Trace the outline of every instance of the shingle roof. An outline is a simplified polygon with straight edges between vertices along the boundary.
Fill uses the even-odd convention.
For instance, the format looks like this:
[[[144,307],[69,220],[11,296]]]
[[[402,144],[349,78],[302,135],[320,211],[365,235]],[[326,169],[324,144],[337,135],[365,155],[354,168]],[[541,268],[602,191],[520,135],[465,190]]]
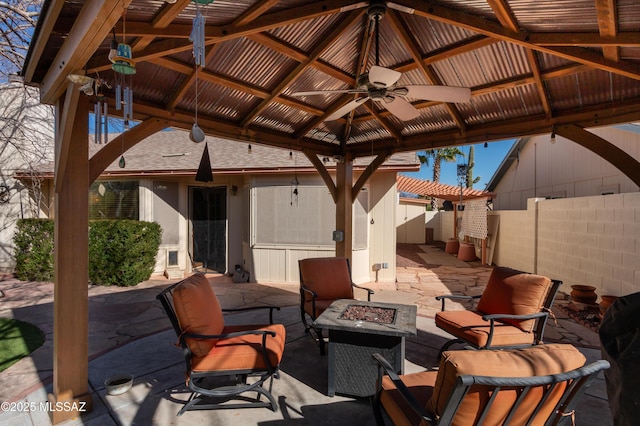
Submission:
[[[194,175],[198,167],[206,143],[195,143],[190,140],[187,132],[180,130],[166,130],[156,133],[141,141],[124,153],[126,167],[121,170],[117,160],[107,167],[103,175],[135,175],[139,174],[152,175],[157,174]],[[317,172],[310,161],[300,152],[271,147],[257,143],[251,143],[251,154],[248,153],[248,144],[221,138],[207,136],[206,141],[213,171],[218,174],[265,173],[286,172],[295,170],[299,172],[308,171]],[[420,164],[414,152],[406,152],[392,155],[380,166],[380,170],[406,171],[414,171],[419,169]],[[373,157],[359,157],[354,162],[354,168],[363,169],[372,161]],[[89,151],[91,156],[105,146],[90,142]],[[41,166],[40,171],[46,174],[52,173],[54,166],[52,162]],[[334,158],[327,158],[325,165],[330,169],[336,165]]]

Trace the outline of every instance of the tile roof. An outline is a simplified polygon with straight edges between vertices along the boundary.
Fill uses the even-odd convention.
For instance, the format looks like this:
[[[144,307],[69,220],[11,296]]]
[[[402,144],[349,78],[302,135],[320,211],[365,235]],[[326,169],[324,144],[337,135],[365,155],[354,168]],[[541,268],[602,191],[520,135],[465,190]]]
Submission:
[[[410,177],[402,175],[398,175],[396,179],[398,191],[418,195],[432,197],[445,200],[454,201],[460,200],[460,187]],[[478,198],[487,198],[492,197],[492,193],[485,191],[476,190],[468,188],[462,188],[462,197],[464,200]]]

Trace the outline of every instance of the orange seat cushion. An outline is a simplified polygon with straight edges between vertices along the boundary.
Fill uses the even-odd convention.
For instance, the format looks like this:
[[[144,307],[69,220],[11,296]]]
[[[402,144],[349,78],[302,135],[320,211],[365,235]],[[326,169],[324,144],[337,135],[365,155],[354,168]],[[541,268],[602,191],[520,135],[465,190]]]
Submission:
[[[543,276],[525,273],[507,268],[495,267],[491,274],[487,285],[477,305],[477,311],[487,314],[502,314],[525,315],[540,312],[547,294],[551,286],[551,280]],[[533,331],[535,320],[520,321],[511,319],[500,320],[511,324],[527,332]]]
[[[299,265],[300,269],[301,283],[307,288],[317,294],[316,303],[316,309],[322,311],[333,301],[337,299],[351,299],[354,297],[352,284],[347,261],[345,257],[329,257],[325,258],[312,258],[300,260]],[[311,315],[310,299],[312,299],[311,294],[304,292],[305,304],[309,301],[309,308],[304,308]],[[327,301],[326,306],[319,308],[319,301]],[[317,317],[318,313],[313,317]]]
[[[392,420],[394,425],[400,426],[419,425],[422,419],[416,412],[411,409],[409,405],[399,392],[391,379],[385,375],[382,381],[382,390],[380,396],[380,402],[388,415]],[[431,398],[435,384],[437,375],[437,371],[426,371],[399,376],[418,402],[423,403]]]
[[[173,291],[173,304],[180,327],[184,332],[207,335],[216,335],[221,334],[224,327],[224,320],[220,304],[209,282],[205,276],[200,274],[195,274],[182,281]],[[198,339],[188,338],[187,344],[194,356],[204,356],[216,345],[216,339]]]
[[[228,371],[251,370],[263,370],[267,368],[265,364],[262,349],[262,335],[253,334],[218,339],[217,344],[205,355],[192,358],[191,366],[193,371]],[[222,334],[248,330],[264,330],[276,332],[276,337],[267,336],[266,343],[266,348],[270,366],[275,367],[280,364],[285,346],[286,332],[283,324],[274,324],[270,325],[260,325],[228,326],[223,329]]]
[[[435,320],[436,326],[449,333],[479,348],[484,348],[487,344],[490,328],[490,322],[482,319],[482,314],[475,311],[445,311],[436,313]],[[492,346],[512,346],[533,344],[535,334],[531,332],[526,332],[517,327],[507,324],[499,322],[494,322],[494,331],[491,343]]]
[[[518,350],[445,351],[441,360],[433,393],[426,406],[428,410],[439,415],[443,412],[456,383],[457,377],[461,375],[472,375],[502,377],[525,377],[563,373],[583,366],[586,359],[574,346],[565,344],[546,344]],[[475,424],[482,409],[491,395],[487,388],[479,385],[472,387],[461,403],[451,425],[468,425]],[[483,425],[502,425],[519,391],[504,388],[496,398]],[[532,388],[516,412],[511,424],[525,424],[541,398],[542,388]],[[552,395],[545,403],[532,424],[543,424],[551,413],[567,384],[557,386]]]

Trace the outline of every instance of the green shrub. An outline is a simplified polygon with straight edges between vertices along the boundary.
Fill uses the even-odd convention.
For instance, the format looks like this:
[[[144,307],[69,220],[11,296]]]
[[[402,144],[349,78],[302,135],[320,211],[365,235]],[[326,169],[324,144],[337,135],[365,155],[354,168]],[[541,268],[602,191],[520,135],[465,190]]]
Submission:
[[[16,276],[21,280],[28,281],[53,281],[54,275],[54,221],[47,219],[19,219],[17,223],[17,228],[14,236],[15,256],[15,260],[16,264],[15,271]]]
[[[156,223],[131,220],[99,220],[90,222],[89,241],[89,278],[92,283],[102,285],[132,286],[149,279],[153,271],[162,233],[160,225]]]
[[[149,279],[154,268],[162,231],[158,223],[130,220],[90,220],[89,239],[89,278],[92,283],[102,285],[132,286]],[[54,221],[47,219],[20,219],[17,225],[17,231],[14,237],[16,268],[16,275],[21,281],[52,281],[54,277]]]

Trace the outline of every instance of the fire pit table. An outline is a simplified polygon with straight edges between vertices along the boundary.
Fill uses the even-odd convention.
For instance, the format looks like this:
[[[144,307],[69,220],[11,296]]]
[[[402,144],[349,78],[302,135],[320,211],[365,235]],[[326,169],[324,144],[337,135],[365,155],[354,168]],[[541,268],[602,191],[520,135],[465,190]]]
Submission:
[[[371,355],[380,352],[394,367],[399,374],[403,374],[403,363],[405,356],[405,337],[417,336],[416,321],[417,306],[407,305],[360,301],[352,299],[340,299],[333,302],[314,322],[314,326],[328,330],[329,341],[328,348],[328,395],[333,396],[337,393],[355,396],[370,396],[375,394],[378,367]]]

